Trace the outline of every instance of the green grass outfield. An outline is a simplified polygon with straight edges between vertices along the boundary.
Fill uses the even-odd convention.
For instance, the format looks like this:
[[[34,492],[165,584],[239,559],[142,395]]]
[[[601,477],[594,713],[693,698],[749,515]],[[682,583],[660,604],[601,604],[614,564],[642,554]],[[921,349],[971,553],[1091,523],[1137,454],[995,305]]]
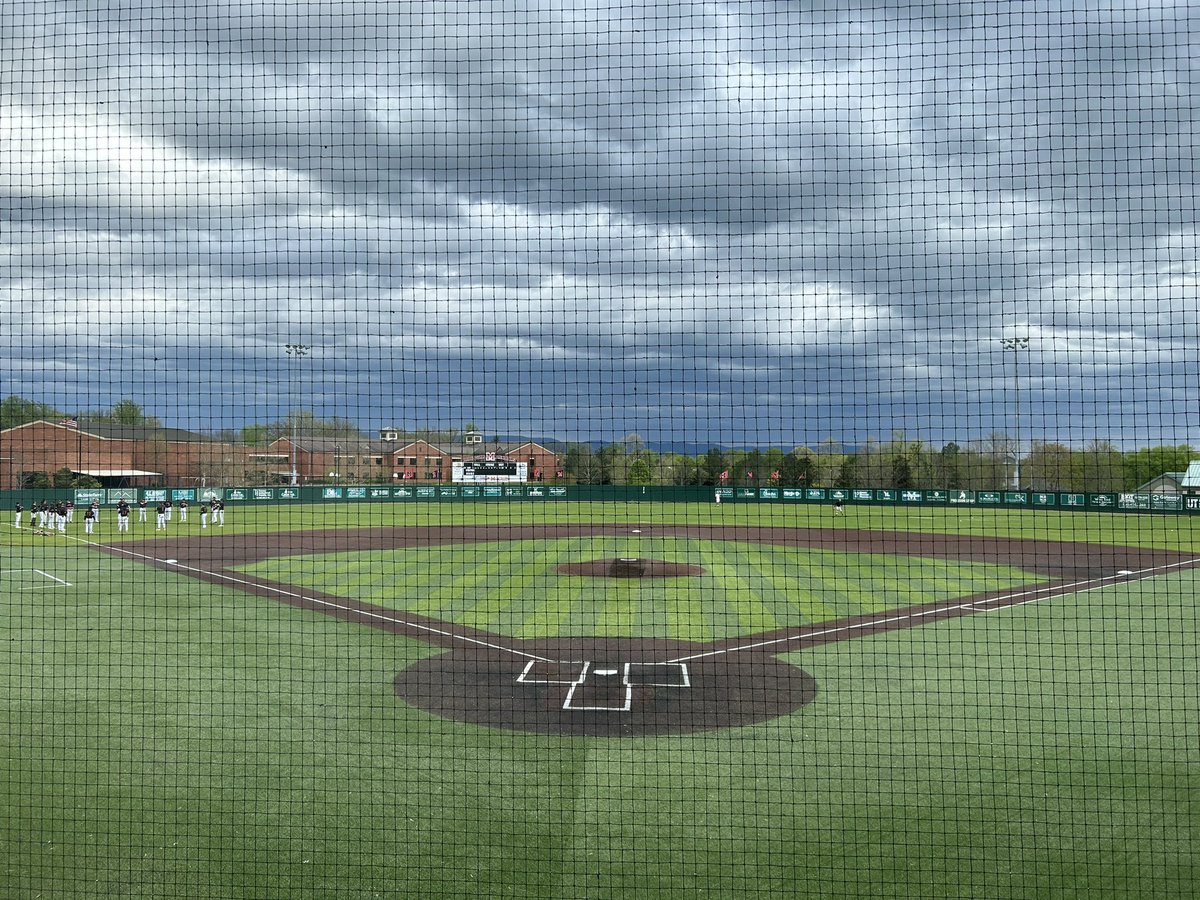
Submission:
[[[0,544],[0,898],[586,897],[1194,898],[1200,891],[1200,763],[1198,574],[1190,571],[809,650],[787,658],[816,677],[817,701],[784,718],[738,729],[659,738],[568,738],[493,730],[440,719],[403,704],[390,689],[395,672],[437,650],[420,643],[102,554],[71,540],[17,535],[5,524]],[[562,503],[506,506],[231,508],[226,532],[440,521],[636,521],[833,524],[823,508]],[[1011,535],[1191,549],[1197,528],[1185,517],[949,510],[914,513],[878,507],[849,510],[846,526]]]

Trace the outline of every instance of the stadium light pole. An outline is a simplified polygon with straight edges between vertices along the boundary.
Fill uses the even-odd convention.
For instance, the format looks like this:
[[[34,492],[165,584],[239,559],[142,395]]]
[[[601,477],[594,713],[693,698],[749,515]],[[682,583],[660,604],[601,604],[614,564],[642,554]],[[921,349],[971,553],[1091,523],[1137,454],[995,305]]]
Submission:
[[[1021,484],[1021,446],[1020,423],[1021,410],[1020,403],[1020,392],[1019,353],[1028,350],[1030,343],[1030,337],[1024,337],[1002,338],[1000,342],[1003,350],[1012,352],[1014,364],[1015,427],[1015,435],[1016,449],[1014,454],[1013,489],[1020,490]]]
[[[289,373],[292,383],[293,391],[296,390],[295,368],[294,363],[308,354],[311,348],[307,345],[296,343],[285,344],[285,351],[289,358]],[[294,409],[291,416],[292,421],[291,430],[291,486],[298,486],[297,451],[296,443],[297,439],[297,421]]]

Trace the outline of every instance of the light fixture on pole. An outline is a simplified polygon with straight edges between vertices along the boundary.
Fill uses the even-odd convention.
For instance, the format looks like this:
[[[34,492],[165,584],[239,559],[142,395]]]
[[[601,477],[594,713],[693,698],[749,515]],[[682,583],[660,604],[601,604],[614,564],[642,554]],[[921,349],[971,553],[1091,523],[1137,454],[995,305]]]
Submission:
[[[1012,486],[1014,490],[1021,490],[1021,452],[1020,419],[1021,412],[1020,403],[1020,391],[1019,352],[1028,350],[1030,343],[1030,337],[1014,337],[1012,338],[1002,338],[1000,342],[1002,349],[1013,352],[1014,368],[1015,426],[1015,444],[1013,479]]]
[[[297,418],[294,408],[291,414],[291,485],[296,486],[298,482],[297,455]],[[291,363],[306,356],[311,348],[307,345],[296,343],[285,344],[285,350]],[[289,373],[293,391],[296,391],[296,381],[293,363],[289,364]]]

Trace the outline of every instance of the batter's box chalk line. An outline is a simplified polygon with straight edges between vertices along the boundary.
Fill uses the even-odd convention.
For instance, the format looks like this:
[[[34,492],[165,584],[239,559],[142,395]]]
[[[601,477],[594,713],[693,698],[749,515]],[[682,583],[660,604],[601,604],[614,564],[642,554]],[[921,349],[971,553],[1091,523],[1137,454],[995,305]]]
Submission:
[[[570,684],[561,707],[565,710],[593,710],[627,712],[632,709],[633,692],[634,686],[653,687],[687,688],[691,686],[687,664],[680,662],[628,662],[614,668],[609,664],[595,665],[590,661],[558,661],[530,660],[516,679],[519,684]],[[619,683],[612,680],[618,675],[622,676]],[[596,702],[599,700],[616,700],[617,702]]]

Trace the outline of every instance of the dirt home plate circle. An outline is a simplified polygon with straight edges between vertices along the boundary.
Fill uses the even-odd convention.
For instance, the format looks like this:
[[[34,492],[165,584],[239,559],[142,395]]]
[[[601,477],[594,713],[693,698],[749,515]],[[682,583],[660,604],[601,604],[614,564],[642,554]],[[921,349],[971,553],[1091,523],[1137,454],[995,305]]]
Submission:
[[[712,645],[630,638],[562,638],[521,642],[510,649],[462,648],[421,660],[398,674],[394,682],[396,693],[409,704],[448,719],[509,730],[583,736],[636,736],[696,732],[752,724],[791,713],[816,698],[816,682],[806,671],[763,653],[704,654]]]

